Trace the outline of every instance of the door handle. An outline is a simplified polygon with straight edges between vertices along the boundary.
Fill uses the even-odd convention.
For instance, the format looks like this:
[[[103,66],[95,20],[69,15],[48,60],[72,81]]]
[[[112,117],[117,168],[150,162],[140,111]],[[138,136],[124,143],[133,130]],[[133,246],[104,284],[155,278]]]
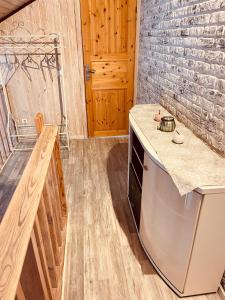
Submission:
[[[89,64],[85,65],[85,80],[88,81],[90,80],[91,76],[91,74],[95,74],[96,70],[92,69],[91,69]]]

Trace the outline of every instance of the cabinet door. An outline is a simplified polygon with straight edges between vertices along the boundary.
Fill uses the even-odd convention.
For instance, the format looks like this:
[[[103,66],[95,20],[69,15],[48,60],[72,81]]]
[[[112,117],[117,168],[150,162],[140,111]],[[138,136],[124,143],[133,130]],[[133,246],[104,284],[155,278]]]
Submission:
[[[169,174],[159,167],[149,156],[145,154],[144,161],[145,168],[144,169],[142,193],[141,218],[140,223],[140,236],[149,255],[157,267],[172,284],[181,292],[183,291],[186,274],[187,273],[196,226],[201,203],[201,195],[195,192],[190,193],[183,197],[181,197],[174,183]]]

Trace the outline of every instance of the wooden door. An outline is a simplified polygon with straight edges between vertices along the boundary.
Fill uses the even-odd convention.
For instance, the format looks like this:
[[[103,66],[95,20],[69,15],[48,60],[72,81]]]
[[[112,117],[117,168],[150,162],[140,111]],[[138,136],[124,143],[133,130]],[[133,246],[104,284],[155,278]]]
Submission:
[[[84,59],[85,74],[86,96],[89,136],[103,136],[124,135],[128,133],[128,113],[133,104],[134,82],[135,43],[136,33],[136,0],[81,0],[81,11]],[[87,75],[88,67],[92,72]]]

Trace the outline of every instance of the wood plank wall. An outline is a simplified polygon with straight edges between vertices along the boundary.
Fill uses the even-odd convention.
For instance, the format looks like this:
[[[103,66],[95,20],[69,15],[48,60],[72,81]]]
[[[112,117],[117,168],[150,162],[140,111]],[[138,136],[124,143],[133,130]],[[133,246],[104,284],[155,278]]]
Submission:
[[[0,24],[0,29],[9,33],[15,26],[15,22],[23,22],[25,27],[33,34],[41,34],[40,29],[44,29],[46,33],[59,32],[63,35],[65,46],[65,54],[63,63],[64,69],[65,87],[66,99],[68,110],[70,134],[72,138],[82,138],[87,136],[86,108],[83,75],[83,66],[82,43],[80,17],[80,5],[79,0],[37,0]],[[51,83],[49,79],[46,83],[43,79],[42,73],[32,70],[32,83],[27,79],[25,74],[20,70],[9,83],[7,87],[10,103],[18,121],[21,122],[21,118],[25,118],[32,123],[34,116],[40,110],[44,113],[47,121],[56,123],[59,118],[58,108],[57,105],[52,104],[54,99],[58,98],[57,89],[57,82]]]
[[[6,0],[0,0],[0,19],[1,19],[12,13],[12,12],[17,10],[21,7],[31,1],[29,0],[10,0],[4,1]]]

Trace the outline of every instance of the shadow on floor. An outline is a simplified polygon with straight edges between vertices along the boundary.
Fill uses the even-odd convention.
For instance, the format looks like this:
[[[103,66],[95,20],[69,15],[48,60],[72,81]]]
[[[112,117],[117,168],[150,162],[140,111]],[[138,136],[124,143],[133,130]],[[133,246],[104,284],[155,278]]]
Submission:
[[[155,270],[148,259],[142,247],[137,235],[136,230],[127,197],[127,190],[128,156],[128,143],[118,143],[113,147],[109,153],[107,164],[107,171],[111,194],[113,207],[118,221],[122,229],[126,236],[130,246],[135,256],[141,267],[143,274],[155,274]]]

